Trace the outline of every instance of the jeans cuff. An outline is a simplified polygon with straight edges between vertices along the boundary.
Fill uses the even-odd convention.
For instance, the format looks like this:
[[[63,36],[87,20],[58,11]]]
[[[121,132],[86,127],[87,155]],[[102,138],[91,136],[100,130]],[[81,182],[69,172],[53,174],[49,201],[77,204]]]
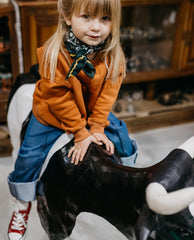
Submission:
[[[7,181],[8,179],[8,183],[10,191],[12,195],[13,196],[18,200],[24,201],[27,202],[32,201],[36,199],[36,187],[39,180],[38,180],[31,182],[19,183],[13,182],[11,181],[11,177],[9,174]]]
[[[132,155],[125,157],[121,157],[121,164],[124,166],[133,167],[135,165],[138,153],[138,149],[137,144],[135,140],[131,140],[132,142],[133,148],[134,150]]]

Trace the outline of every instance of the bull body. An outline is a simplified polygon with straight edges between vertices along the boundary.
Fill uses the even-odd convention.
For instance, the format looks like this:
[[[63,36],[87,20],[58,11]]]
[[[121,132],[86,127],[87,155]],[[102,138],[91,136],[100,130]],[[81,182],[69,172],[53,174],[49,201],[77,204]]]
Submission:
[[[51,239],[64,239],[70,235],[74,227],[77,215],[82,212],[91,212],[103,217],[116,227],[128,238],[132,238],[132,230],[134,227],[136,239],[151,239],[151,235],[156,239],[176,239],[176,235],[181,239],[193,239],[194,233],[193,219],[187,208],[176,214],[168,216],[163,216],[155,213],[148,208],[145,198],[145,190],[149,183],[156,182],[161,183],[169,191],[174,191],[186,187],[193,186],[194,178],[193,160],[186,152],[180,149],[173,150],[163,161],[153,166],[146,168],[133,168],[121,166],[118,156],[111,156],[100,146],[93,144],[90,147],[83,161],[76,166],[71,164],[67,156],[68,150],[73,143],[69,143],[53,155],[41,179],[40,185],[43,190],[42,196],[38,194],[38,210],[41,221]],[[45,224],[45,219],[47,219],[47,227]]]
[[[77,215],[82,212],[89,212],[94,213],[106,219],[120,230],[126,237],[130,239],[134,237],[140,240],[156,239],[157,240],[173,240],[182,239],[194,240],[194,220],[189,210],[189,204],[181,209],[180,211],[165,215],[156,213],[152,211],[147,203],[145,193],[148,186],[152,183],[157,183],[164,187],[168,193],[184,188],[194,188],[194,173],[193,156],[189,155],[184,149],[175,149],[163,160],[159,163],[147,168],[133,168],[122,166],[116,151],[114,155],[109,155],[102,146],[91,144],[83,161],[76,165],[71,164],[67,154],[74,141],[71,141],[52,155],[46,169],[41,177],[37,192],[37,207],[41,222],[50,239],[64,239],[70,235],[74,227]],[[17,119],[17,116],[13,116],[13,105],[9,106],[8,117],[8,125],[11,130],[14,123]],[[9,100],[10,105],[12,104],[12,97],[17,96],[16,93],[19,87],[23,86],[25,81],[19,83],[15,82],[18,87],[14,87]],[[28,101],[29,105],[22,116],[24,121],[30,111],[33,91],[28,96]],[[37,81],[39,76],[33,74],[32,80],[33,84]],[[18,145],[12,154],[15,156],[17,151]],[[10,130],[11,139],[15,138]],[[21,127],[21,118],[18,126]],[[22,115],[17,111],[18,117]],[[17,133],[21,131],[17,129]]]

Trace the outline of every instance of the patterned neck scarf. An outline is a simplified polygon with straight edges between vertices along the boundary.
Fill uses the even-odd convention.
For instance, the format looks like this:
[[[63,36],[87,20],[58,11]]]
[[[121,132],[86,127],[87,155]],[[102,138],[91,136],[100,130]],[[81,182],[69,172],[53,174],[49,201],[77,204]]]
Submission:
[[[84,71],[86,75],[92,78],[94,77],[96,69],[95,71],[95,69],[91,62],[87,59],[86,55],[90,54],[91,53],[97,52],[103,48],[104,46],[105,41],[104,41],[99,44],[95,46],[92,46],[85,44],[75,37],[75,36],[71,28],[70,29],[69,34],[64,42],[67,49],[70,55],[74,60],[66,77],[66,79],[73,77],[71,76],[75,76],[82,70]]]

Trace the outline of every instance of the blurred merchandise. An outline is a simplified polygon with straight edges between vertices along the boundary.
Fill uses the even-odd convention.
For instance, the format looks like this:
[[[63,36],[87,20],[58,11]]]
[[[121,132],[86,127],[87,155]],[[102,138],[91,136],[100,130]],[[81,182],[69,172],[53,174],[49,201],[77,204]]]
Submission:
[[[0,36],[0,53],[3,53],[9,50],[10,50],[10,45],[9,41],[4,41],[4,40],[3,36]]]
[[[12,85],[12,74],[10,72],[6,73],[1,73],[0,71],[0,81],[1,89],[4,91],[10,90]]]
[[[151,40],[161,38],[163,36],[163,32],[162,29],[158,29],[152,26],[129,26],[127,27],[122,27],[121,30],[121,41],[129,39],[132,40],[143,40],[141,39]]]
[[[126,57],[127,63],[127,72],[133,72],[144,71],[148,71],[160,69],[166,69],[170,66],[170,62],[161,57],[161,56],[148,50],[143,55],[142,53],[134,55],[129,58],[130,57]]]
[[[9,0],[0,0],[0,4],[6,4],[10,2]]]
[[[158,95],[158,99],[157,97],[159,103],[166,106],[170,106],[178,104],[182,104],[184,100],[185,101],[189,102],[189,100],[184,94],[181,90],[178,89],[171,92],[168,92],[162,93]]]

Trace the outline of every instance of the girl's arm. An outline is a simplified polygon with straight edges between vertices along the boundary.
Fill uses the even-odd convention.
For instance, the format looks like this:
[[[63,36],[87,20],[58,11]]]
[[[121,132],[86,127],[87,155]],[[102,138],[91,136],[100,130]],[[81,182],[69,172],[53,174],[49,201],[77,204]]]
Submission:
[[[43,51],[43,47],[37,50],[37,55],[40,66],[39,73],[40,71],[41,79],[37,84],[34,96],[33,107],[33,111],[39,119],[43,123],[57,127],[64,130],[67,133],[73,133],[75,137],[75,141],[80,141],[88,137],[90,134],[86,128],[86,111],[83,106],[83,96],[80,96],[79,99],[75,99],[73,87],[79,90],[80,94],[83,91],[78,89],[81,87],[79,81],[76,82],[72,80],[66,81],[65,78],[66,75],[69,70],[69,66],[66,60],[63,55],[59,53],[56,71],[55,74],[55,80],[53,81],[49,80],[51,76],[48,67],[45,73],[45,63],[41,64],[42,62]],[[77,105],[80,103],[81,107]]]
[[[97,132],[103,134],[104,132],[104,128],[108,126],[109,124],[108,119],[107,121],[108,116],[111,111],[113,105],[117,98],[120,88],[122,82],[122,78],[121,75],[116,83],[112,82],[112,79],[108,79],[105,81],[101,91],[97,100],[92,110],[92,112],[90,116],[89,117],[87,122],[90,127],[90,134],[95,133]]]

